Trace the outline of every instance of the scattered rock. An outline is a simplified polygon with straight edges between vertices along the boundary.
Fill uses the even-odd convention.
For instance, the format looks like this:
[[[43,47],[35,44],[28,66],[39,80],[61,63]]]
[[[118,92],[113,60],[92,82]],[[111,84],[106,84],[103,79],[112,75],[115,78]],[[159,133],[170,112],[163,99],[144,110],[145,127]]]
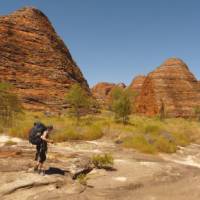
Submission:
[[[94,165],[92,163],[91,158],[84,157],[80,158],[72,159],[73,160],[68,162],[70,163],[66,163],[66,167],[63,169],[68,172],[69,172],[72,178],[75,179],[79,176],[77,175],[84,174],[88,174],[94,167]]]

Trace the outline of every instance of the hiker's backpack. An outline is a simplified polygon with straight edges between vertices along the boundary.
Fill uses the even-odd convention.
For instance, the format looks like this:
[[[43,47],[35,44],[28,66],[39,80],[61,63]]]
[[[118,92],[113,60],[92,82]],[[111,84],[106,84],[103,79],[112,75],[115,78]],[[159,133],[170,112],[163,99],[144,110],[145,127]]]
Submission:
[[[29,142],[34,145],[38,145],[41,144],[42,140],[41,137],[45,130],[47,130],[47,128],[43,123],[39,122],[35,122],[34,125],[34,127],[30,130],[29,135]]]

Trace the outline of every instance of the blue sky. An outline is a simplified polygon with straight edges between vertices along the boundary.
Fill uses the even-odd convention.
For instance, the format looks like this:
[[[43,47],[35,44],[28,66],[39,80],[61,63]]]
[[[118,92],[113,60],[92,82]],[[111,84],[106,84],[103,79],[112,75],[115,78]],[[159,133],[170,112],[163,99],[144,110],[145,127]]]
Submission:
[[[34,6],[43,11],[48,17],[54,26],[56,30],[68,47],[74,59],[81,69],[90,86],[101,81],[130,83],[134,76],[141,74],[147,74],[158,66],[166,59],[170,57],[178,57],[184,60],[198,79],[200,78],[200,1],[196,0],[56,0],[5,0],[0,2],[0,15],[4,15],[9,13],[24,6]]]

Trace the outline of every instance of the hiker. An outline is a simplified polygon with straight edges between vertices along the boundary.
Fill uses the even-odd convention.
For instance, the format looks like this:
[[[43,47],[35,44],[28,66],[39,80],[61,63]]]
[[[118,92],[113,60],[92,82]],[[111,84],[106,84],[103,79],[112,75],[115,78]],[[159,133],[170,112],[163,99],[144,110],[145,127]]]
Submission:
[[[34,172],[38,172],[40,174],[45,175],[45,172],[43,167],[43,163],[44,163],[46,159],[46,155],[48,147],[48,143],[53,143],[53,140],[48,139],[49,137],[49,135],[53,129],[53,126],[47,126],[47,127],[43,124],[39,122],[35,122],[37,123],[34,123],[34,127],[31,130],[29,136],[29,140],[32,144],[36,145],[36,150],[35,161],[37,161],[37,162],[34,168]]]

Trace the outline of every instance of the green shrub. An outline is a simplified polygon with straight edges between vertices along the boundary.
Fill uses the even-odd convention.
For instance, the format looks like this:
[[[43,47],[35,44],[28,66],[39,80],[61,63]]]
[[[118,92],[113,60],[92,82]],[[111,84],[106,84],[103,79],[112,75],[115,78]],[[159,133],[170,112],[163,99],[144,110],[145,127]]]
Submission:
[[[2,124],[0,122],[0,134],[3,133],[4,133],[4,129]]]
[[[171,142],[162,136],[159,136],[155,142],[155,145],[157,149],[157,151],[162,152],[168,153],[172,153],[176,152],[177,148],[176,144],[172,142]]]
[[[196,106],[195,108],[194,106],[194,114],[198,121],[200,121],[200,106]]]
[[[148,143],[147,139],[142,134],[138,134],[138,135],[131,137],[126,138],[124,141],[124,146],[129,148],[133,148],[138,150],[144,153],[154,153],[156,152],[156,148],[152,144]]]
[[[114,112],[115,116],[115,120],[123,123],[123,124],[127,124],[129,120],[129,116],[131,113],[133,109],[132,110],[133,95],[131,91],[131,90],[119,88],[120,87],[117,87],[113,89],[111,95],[111,104],[110,106],[112,111]]]
[[[95,140],[101,138],[103,136],[103,132],[100,126],[96,125],[93,125],[83,128],[82,132],[83,130],[82,139],[85,140]]]
[[[160,131],[160,127],[157,125],[153,125],[149,124],[145,126],[145,133],[158,133]]]
[[[86,186],[87,184],[88,176],[87,178],[86,174],[82,174],[84,173],[80,174],[77,176],[77,178],[78,182],[83,185]]]
[[[72,117],[73,115],[76,119],[78,125],[79,122],[81,117],[82,116],[89,112],[90,108],[90,98],[84,89],[78,84],[74,84],[70,89],[67,94],[65,99],[70,106],[69,112]]]
[[[28,139],[28,134],[31,127],[29,127],[31,126],[27,127],[19,126],[19,125],[14,127],[13,127],[8,130],[8,135],[12,136],[13,137],[18,137],[24,139]]]
[[[173,133],[173,137],[174,135],[176,145],[183,146],[185,146],[189,144],[190,143],[190,139],[188,135],[187,134],[178,132],[179,133]]]
[[[111,154],[105,153],[107,154],[101,155],[95,155],[92,157],[92,161],[95,167],[100,168],[112,168],[114,163],[114,160]]]
[[[93,140],[98,139],[105,135],[105,136],[114,140],[119,139],[126,148],[133,148],[145,153],[150,153],[165,152],[170,153],[175,152],[178,146],[183,146],[188,145],[191,141],[193,142],[200,143],[200,123],[195,120],[189,120],[181,118],[167,118],[163,121],[161,121],[155,117],[148,117],[135,115],[130,117],[130,123],[126,124],[126,126],[120,123],[115,123],[112,112],[106,111],[102,111],[102,114],[84,116],[78,125],[74,124],[74,119],[68,116],[54,116],[46,117],[43,113],[37,112],[26,112],[11,128],[7,129],[3,126],[0,126],[3,132],[8,132],[9,135],[22,138],[27,138],[30,128],[32,128],[34,121],[40,121],[46,124],[53,124],[55,129],[51,136],[55,142],[61,142],[71,140]]]
[[[72,125],[74,126],[68,126],[67,128],[58,130],[53,133],[51,138],[56,142],[61,142],[71,140],[93,140],[101,138],[103,135],[103,133],[100,127],[96,125],[84,126],[76,126]]]
[[[79,140],[81,139],[80,132],[79,134],[75,127],[70,127],[56,131],[53,133],[52,133],[51,137],[54,141],[55,142],[62,142],[70,140]]]
[[[22,114],[22,110],[21,103],[18,98],[15,94],[10,92],[13,86],[8,83],[0,83],[0,103],[1,101],[0,108],[0,122],[2,126],[7,127],[11,127],[14,123],[18,117],[19,114]]]
[[[100,124],[97,120],[91,120],[91,115],[87,120],[83,120],[83,124],[82,122],[78,125],[75,124],[72,118],[66,117],[67,116],[57,117],[56,116],[48,117],[44,116],[42,113],[30,112],[26,112],[17,123],[7,130],[6,131],[10,136],[23,138],[27,140],[29,131],[33,126],[34,121],[40,121],[47,125],[49,124],[53,124],[54,128],[55,128],[51,136],[52,140],[53,138],[55,142],[61,142],[71,140],[93,140],[101,138],[103,135],[102,127],[104,123],[103,120]],[[86,123],[90,119],[91,123]],[[3,129],[2,127],[2,131],[3,133]]]
[[[188,144],[188,140],[186,140],[185,135],[179,135],[175,137],[174,136],[174,140],[170,140],[169,138],[162,136],[164,135],[156,134],[150,134],[146,135],[142,134],[138,134],[134,136],[125,138],[124,141],[124,146],[129,148],[133,148],[138,150],[144,153],[154,153],[161,152],[170,153],[174,153],[177,149],[177,145],[181,145],[182,146]]]

